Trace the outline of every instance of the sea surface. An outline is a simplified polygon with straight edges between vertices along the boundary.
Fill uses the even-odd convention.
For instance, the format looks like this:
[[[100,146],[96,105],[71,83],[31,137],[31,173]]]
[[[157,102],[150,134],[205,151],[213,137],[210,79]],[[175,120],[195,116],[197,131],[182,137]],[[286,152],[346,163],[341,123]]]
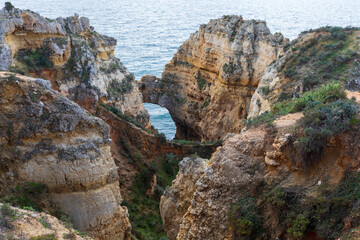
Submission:
[[[327,25],[336,26],[360,26],[360,0],[245,0],[130,0],[11,0],[14,6],[23,9],[30,9],[37,12],[46,17],[52,18],[69,16],[77,13],[90,19],[90,24],[94,26],[97,32],[111,36],[117,39],[117,46],[115,54],[134,75],[138,81],[142,76],[148,74],[160,76],[166,63],[168,63],[181,44],[188,38],[191,33],[196,31],[200,24],[206,23],[213,19],[232,14],[241,15],[246,19],[254,19],[265,20],[268,26],[272,32],[280,32],[286,37],[293,39],[302,31]],[[156,105],[146,104],[152,124],[171,140],[175,134],[175,126],[167,110]],[[0,1],[2,7],[5,1]]]

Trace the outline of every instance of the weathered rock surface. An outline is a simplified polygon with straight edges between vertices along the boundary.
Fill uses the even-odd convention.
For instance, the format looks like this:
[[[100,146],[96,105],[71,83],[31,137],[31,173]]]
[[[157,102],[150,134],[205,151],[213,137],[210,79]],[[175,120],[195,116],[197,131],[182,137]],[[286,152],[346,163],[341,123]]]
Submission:
[[[337,136],[328,144],[322,161],[308,172],[296,167],[293,163],[296,153],[292,147],[293,137],[289,132],[289,124],[283,124],[277,119],[276,128],[252,128],[227,139],[222,147],[214,154],[205,170],[201,164],[197,170],[190,168],[192,173],[204,172],[201,176],[192,178],[180,171],[171,188],[162,199],[161,212],[165,219],[164,223],[168,233],[169,239],[238,239],[245,238],[251,234],[264,239],[288,239],[292,230],[287,230],[291,226],[302,234],[306,227],[315,227],[314,233],[310,233],[303,239],[311,239],[319,232],[327,230],[328,219],[323,214],[321,220],[306,222],[304,230],[298,225],[292,225],[291,215],[288,204],[295,206],[295,217],[306,213],[302,212],[301,204],[318,202],[318,208],[322,209],[320,203],[338,191],[342,191],[351,185],[342,185],[339,190],[333,190],[345,179],[353,174],[357,177],[360,171],[359,129]],[[355,199],[343,201],[354,201],[348,217],[343,220],[344,226],[339,233],[351,233],[350,229],[359,225],[358,217],[359,205]],[[324,214],[333,211],[346,211],[334,205],[329,209],[317,210]],[[234,225],[229,222],[234,211],[242,211]],[[185,214],[175,206],[184,206],[191,202]],[[359,190],[359,183],[355,181],[355,189]],[[320,195],[325,188],[326,195]],[[171,229],[180,229],[176,237],[176,231]],[[232,208],[233,204],[239,204],[236,208]],[[255,227],[260,223],[261,230]],[[192,189],[195,185],[195,191],[191,195]],[[174,197],[175,194],[186,197]],[[257,211],[261,217],[256,218]],[[178,202],[170,202],[174,198]],[[353,234],[357,236],[354,229]]]
[[[1,222],[0,239],[29,239],[34,238],[41,237],[45,239],[46,237],[50,238],[51,236],[58,240],[68,239],[79,240],[90,240],[94,238],[86,236],[80,236],[75,230],[70,228],[63,223],[58,219],[48,214],[25,210],[13,207],[9,207],[14,211],[10,214],[14,214],[16,219],[11,218],[11,216],[6,216],[6,214],[0,214],[1,218]],[[4,209],[3,204],[0,204],[1,208]]]
[[[16,8],[9,10],[3,8],[0,12],[0,70],[8,70],[46,79],[51,80],[52,87],[63,95],[76,102],[81,106],[93,113],[99,100],[116,108],[123,113],[131,116],[146,125],[149,121],[149,116],[143,105],[141,94],[138,89],[134,77],[114,55],[116,39],[102,35],[94,31],[87,18],[80,17],[76,14],[72,17],[64,18],[60,17],[54,20],[45,18],[36,13],[29,10],[21,10]]]
[[[282,51],[282,45],[288,41],[279,33],[271,34],[264,21],[245,20],[237,16],[225,16],[216,20],[212,20],[206,25],[201,25],[200,29],[184,42],[170,63],[166,65],[161,80],[151,76],[142,77],[140,88],[145,102],[155,103],[167,108],[176,124],[177,128],[176,137],[180,139],[215,140],[221,139],[229,132],[240,132],[243,125],[242,120],[246,118],[246,114],[250,106],[250,101],[265,69]]]
[[[164,194],[161,198],[160,204],[161,216],[165,230],[169,239],[175,239],[179,231],[179,228],[183,218],[189,207],[193,198],[193,193],[195,192],[196,188],[195,184],[196,182],[204,172],[208,162],[208,160],[200,158],[193,157],[189,158],[184,158],[179,164],[180,168],[176,178],[173,182],[171,188],[167,187],[165,190]]]
[[[75,227],[81,231],[85,231],[95,238],[100,239],[128,239],[130,232],[130,226],[127,214],[127,209],[120,206],[121,198],[118,180],[117,168],[111,155],[110,150],[109,127],[100,119],[92,116],[77,105],[53,90],[49,81],[21,76],[2,72],[0,76],[0,171],[1,193],[5,194],[11,191],[12,187],[25,182],[34,182],[46,184],[48,188],[52,199],[65,213],[69,215]]]

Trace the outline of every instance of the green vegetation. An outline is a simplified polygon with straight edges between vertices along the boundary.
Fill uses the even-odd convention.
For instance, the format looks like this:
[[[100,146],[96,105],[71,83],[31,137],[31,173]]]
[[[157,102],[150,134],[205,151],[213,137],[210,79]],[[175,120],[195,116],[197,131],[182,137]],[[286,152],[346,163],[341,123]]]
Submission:
[[[246,195],[240,198],[236,204],[231,205],[228,216],[228,221],[229,225],[234,232],[236,239],[269,239],[263,233],[273,230],[264,228],[271,227],[263,221],[264,217],[268,219],[270,214],[273,221],[278,222],[277,229],[283,229],[285,235],[284,238],[293,239],[303,239],[304,234],[311,232],[316,234],[319,239],[336,239],[340,237],[344,230],[345,218],[351,221],[352,227],[360,226],[360,207],[359,203],[360,199],[360,173],[347,171],[337,186],[330,186],[326,180],[321,186],[317,195],[310,194],[306,196],[306,190],[296,186],[285,188],[279,186],[275,186],[271,188],[265,188],[263,192],[263,201]]]
[[[291,235],[293,239],[301,239],[307,228],[310,222],[308,218],[302,214],[298,214],[295,218],[287,218],[286,221],[288,228],[287,232]]]
[[[174,142],[185,145],[220,145],[222,144],[222,140],[212,141],[201,142],[199,141],[195,141],[180,139],[182,140],[173,140],[173,142]]]
[[[298,98],[289,100],[281,101],[275,104],[272,108],[270,112],[266,112],[253,119],[249,118],[247,125],[249,127],[254,126],[258,126],[265,123],[271,124],[276,118],[287,114],[292,113],[299,112],[307,109],[312,108],[316,105],[320,104],[324,104],[341,99],[346,99],[346,95],[343,86],[339,83],[334,82],[327,85],[324,85],[311,91],[305,93]]]
[[[11,208],[9,204],[5,203],[1,206],[0,210],[1,218],[0,216],[1,221],[0,222],[3,223],[5,218],[12,220],[15,220],[17,217],[17,211]]]
[[[150,129],[145,128],[143,124],[140,123],[128,115],[125,114],[119,111],[116,107],[112,106],[105,105],[104,103],[100,102],[99,107],[103,109],[111,112],[115,114],[116,116],[125,121],[131,123],[145,131],[149,133],[154,133],[149,130]],[[161,135],[160,133],[159,135]]]
[[[133,78],[129,77],[123,78],[121,82],[114,79],[109,83],[107,90],[109,97],[112,97],[117,99],[121,99],[123,97],[123,93],[124,94],[130,93],[133,89],[133,85],[132,84]]]
[[[208,81],[201,77],[198,77],[197,80],[197,84],[200,91],[203,90],[208,86],[210,86],[210,83]]]
[[[230,41],[234,41],[235,37],[237,33],[236,29],[235,31],[234,29],[231,35],[230,40]]]
[[[16,187],[13,192],[13,195],[7,195],[1,198],[1,201],[12,205],[17,207],[29,209],[34,209],[38,211],[42,211],[42,208],[38,203],[40,196],[44,196],[48,194],[48,191],[47,186],[41,183],[27,182],[16,186]]]
[[[51,228],[51,224],[49,223],[45,217],[41,217],[41,219],[39,219],[40,223],[42,224],[44,228],[46,228],[50,229]]]
[[[236,65],[232,62],[228,63],[230,64],[225,63],[223,66],[223,72],[226,74],[230,74],[234,72],[236,68]]]
[[[9,72],[17,73],[23,75],[25,75],[25,71],[24,71],[20,68],[17,66],[11,66],[8,68]]]
[[[12,2],[5,2],[5,9],[9,12],[13,10],[14,8],[14,6],[10,3]]]
[[[67,38],[55,37],[53,38],[51,38],[51,42],[55,43],[59,48],[64,49],[68,44],[69,43]],[[50,22],[54,22],[54,20],[47,18],[46,19]]]
[[[270,88],[267,86],[263,87],[261,87],[260,90],[263,95],[266,96],[269,94],[270,94]]]
[[[169,85],[174,84],[176,79],[178,78],[176,74],[165,73],[162,77],[160,82],[159,86],[162,90],[165,86],[165,85]]]
[[[236,238],[250,237],[254,238],[261,232],[262,220],[259,210],[261,209],[256,205],[256,199],[249,196],[243,196],[238,200],[236,204],[231,205],[228,216],[228,221],[229,225],[232,229]]]
[[[175,61],[174,64],[177,65],[182,65],[187,68],[192,68],[193,66],[194,65],[189,62],[185,61]]]
[[[304,117],[298,123],[299,128],[304,129],[302,134],[295,143],[300,156],[298,164],[307,168],[312,166],[321,158],[327,142],[333,136],[351,128],[352,124],[356,122],[355,117],[358,111],[358,107],[356,103],[350,100],[346,99],[346,95],[343,85],[337,82],[333,82],[302,94],[299,98],[284,101],[276,103],[272,108],[270,112],[267,112],[253,119],[249,119],[247,127],[256,126],[266,123],[270,124],[278,117],[291,113],[304,111]]]
[[[31,237],[30,240],[56,240],[55,236],[52,234],[46,234],[48,235],[44,235],[36,237]]]
[[[52,60],[51,62],[50,57],[52,55],[52,51],[49,47],[45,47],[45,48],[38,49],[32,50],[33,49],[23,50],[19,50],[15,55],[15,59],[19,62],[23,64],[26,69],[26,71],[33,72],[38,72],[41,70],[47,69],[51,69],[53,66]]]
[[[314,32],[318,32],[319,34],[303,43],[295,42],[292,46],[290,54],[285,62],[278,70],[284,70],[284,76],[302,83],[305,91],[307,91],[323,83],[331,81],[340,81],[346,83],[353,67],[354,60],[359,57],[357,42],[354,32],[358,28],[323,27],[312,31]],[[286,49],[290,49],[290,45],[286,45]],[[289,83],[291,85],[295,82],[293,81]]]
[[[21,81],[21,79],[15,76],[17,75],[13,74],[7,74],[7,76],[2,78],[3,79],[10,81]]]
[[[132,239],[147,240],[167,239],[162,224],[159,209],[160,198],[166,186],[170,186],[178,171],[178,164],[179,158],[173,154],[166,154],[168,155],[156,157],[153,162],[147,165],[142,165],[138,166],[139,171],[136,176],[128,195],[123,202],[123,205],[127,206],[129,211],[130,221],[132,225]],[[146,192],[150,187],[149,183],[155,173],[156,174],[157,184],[152,195],[147,195]]]
[[[284,190],[280,187],[276,187],[270,192],[265,194],[264,197],[266,201],[275,206],[279,207],[279,208],[284,206],[286,202],[285,199],[285,194],[286,194]]]
[[[330,138],[334,135],[350,129],[353,121],[358,111],[358,105],[350,100],[341,100],[343,99],[325,104],[314,104],[313,108],[308,108],[305,112],[304,118],[300,120],[299,125],[304,128],[304,137],[300,137],[298,140],[298,151],[301,156],[301,164],[307,167],[311,167],[317,160],[321,159],[326,144]]]

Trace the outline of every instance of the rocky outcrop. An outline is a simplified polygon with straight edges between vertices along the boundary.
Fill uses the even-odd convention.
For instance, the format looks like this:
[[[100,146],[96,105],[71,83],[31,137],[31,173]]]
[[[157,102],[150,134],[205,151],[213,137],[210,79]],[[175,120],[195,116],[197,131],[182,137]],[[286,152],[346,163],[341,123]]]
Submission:
[[[226,140],[222,148],[217,151],[210,160],[207,169],[200,164],[198,170],[190,168],[193,173],[205,171],[200,177],[191,178],[180,171],[171,188],[162,199],[161,212],[164,217],[164,228],[168,230],[169,239],[250,239],[254,238],[267,239],[298,239],[303,235],[305,239],[324,238],[336,238],[347,233],[356,235],[356,228],[360,223],[358,218],[360,185],[358,181],[360,169],[360,153],[358,147],[360,142],[358,126],[352,131],[336,136],[328,143],[322,160],[315,166],[308,171],[294,164],[297,156],[293,144],[295,140],[294,133],[289,131],[299,117],[293,116],[274,121],[274,127],[263,127],[253,128],[231,137]],[[181,217],[182,211],[178,211],[175,206],[187,206],[190,201],[190,205],[185,214]],[[170,229],[180,229],[176,236],[176,232]],[[187,188],[191,189],[195,186],[193,194]],[[171,203],[172,198],[178,201]],[[174,196],[181,196],[187,195],[183,198]]]
[[[345,82],[347,88],[351,90],[360,90],[360,50],[358,38],[360,37],[360,31],[355,28],[326,27],[301,33],[298,38],[287,44],[284,48],[284,54],[274,61],[265,71],[253,96],[252,96],[248,114],[248,118],[253,118],[267,111],[270,111],[272,106],[277,102],[287,100],[298,97],[302,93],[310,90],[326,82],[337,81]]]
[[[221,139],[229,132],[239,132],[243,126],[243,122],[250,106],[250,101],[265,69],[282,51],[282,45],[288,41],[279,33],[271,34],[264,21],[245,20],[241,17],[235,16],[225,16],[216,20],[212,20],[206,25],[201,25],[199,30],[191,36],[179,49],[170,63],[166,65],[161,80],[151,76],[142,77],[140,88],[145,102],[155,103],[167,108],[176,124],[177,128],[176,138],[182,139],[211,140]]]
[[[0,217],[0,229],[1,227],[0,236],[1,239],[53,239],[62,240],[66,239],[81,240],[90,240],[94,238],[86,236],[80,236],[79,232],[77,232],[69,226],[66,226],[70,223],[63,223],[58,219],[48,214],[25,210],[1,204],[0,205],[1,212]]]
[[[191,204],[192,198],[196,188],[195,184],[196,182],[204,172],[207,166],[208,160],[200,158],[193,157],[189,158],[184,158],[179,164],[180,168],[176,178],[173,182],[171,188],[169,187],[166,188],[164,194],[161,198],[160,204],[161,216],[165,230],[169,239],[176,239],[183,217]]]
[[[82,107],[93,113],[99,100],[114,107],[124,114],[131,116],[145,125],[149,123],[149,116],[143,105],[142,97],[137,87],[134,77],[114,55],[116,39],[102,35],[94,31],[87,18],[80,17],[76,14],[72,17],[64,18],[60,17],[54,20],[45,18],[29,10],[22,10],[15,8],[3,8],[0,12],[0,70],[7,70],[45,79],[51,80],[52,87],[63,95],[76,102]]]
[[[1,193],[6,194],[19,184],[27,182],[32,182],[45,184],[49,190],[51,200],[64,212],[69,215],[75,228],[88,233],[96,239],[129,239],[130,227],[127,214],[127,209],[120,206],[121,198],[118,180],[117,168],[111,155],[110,150],[109,127],[101,119],[94,117],[79,106],[53,90],[49,81],[21,76],[2,72],[0,76],[0,169]]]

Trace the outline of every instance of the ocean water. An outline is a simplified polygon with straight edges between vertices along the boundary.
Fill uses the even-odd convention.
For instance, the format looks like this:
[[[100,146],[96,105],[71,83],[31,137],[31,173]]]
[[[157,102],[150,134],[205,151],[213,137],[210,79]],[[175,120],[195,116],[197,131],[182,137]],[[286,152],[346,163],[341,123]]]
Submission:
[[[90,19],[90,24],[94,26],[97,32],[111,36],[117,39],[117,46],[115,54],[134,75],[138,80],[144,75],[148,74],[160,76],[164,68],[165,64],[169,62],[181,43],[187,39],[191,33],[196,31],[200,24],[206,23],[211,19],[231,14],[241,15],[246,19],[254,19],[265,20],[268,26],[272,32],[280,32],[286,37],[293,39],[302,31],[327,25],[338,26],[360,26],[360,0],[229,0],[216,1],[212,0],[80,0],[10,0],[16,8],[30,9],[50,18],[72,16],[75,12]],[[166,135],[168,139],[173,139],[175,132],[175,126],[167,110],[155,105],[145,104],[150,113],[152,124]],[[0,1],[2,7],[5,1]]]

